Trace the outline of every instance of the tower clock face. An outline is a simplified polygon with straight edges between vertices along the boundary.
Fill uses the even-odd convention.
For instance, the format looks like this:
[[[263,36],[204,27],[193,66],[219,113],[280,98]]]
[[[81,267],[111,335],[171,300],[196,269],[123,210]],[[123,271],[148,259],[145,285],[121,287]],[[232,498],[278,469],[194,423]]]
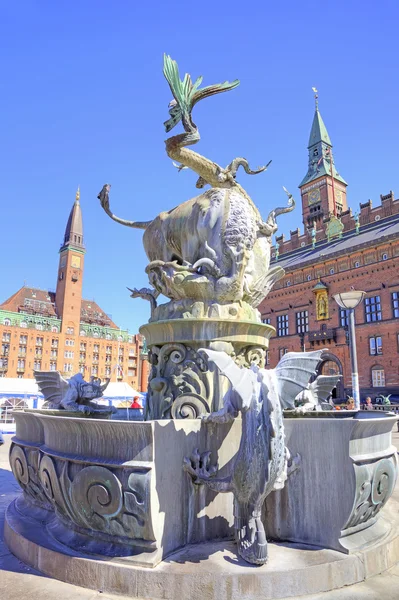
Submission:
[[[72,268],[76,268],[80,269],[81,259],[79,256],[73,255],[71,259],[71,266]]]
[[[318,189],[313,189],[315,190],[311,190],[308,195],[308,204],[311,205],[316,203],[320,201],[320,190]]]

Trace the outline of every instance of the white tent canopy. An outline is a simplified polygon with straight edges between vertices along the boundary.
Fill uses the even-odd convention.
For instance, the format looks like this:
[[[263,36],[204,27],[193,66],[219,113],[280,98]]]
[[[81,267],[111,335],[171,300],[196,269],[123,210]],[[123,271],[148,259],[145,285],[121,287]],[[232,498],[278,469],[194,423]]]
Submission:
[[[28,395],[34,395],[42,397],[38,387],[34,379],[12,378],[0,377],[0,396],[4,394],[11,395],[21,396]]]
[[[142,397],[142,394],[136,390],[126,382],[110,382],[104,392],[103,399],[107,399],[112,400],[116,399],[121,400],[133,400],[134,396]]]

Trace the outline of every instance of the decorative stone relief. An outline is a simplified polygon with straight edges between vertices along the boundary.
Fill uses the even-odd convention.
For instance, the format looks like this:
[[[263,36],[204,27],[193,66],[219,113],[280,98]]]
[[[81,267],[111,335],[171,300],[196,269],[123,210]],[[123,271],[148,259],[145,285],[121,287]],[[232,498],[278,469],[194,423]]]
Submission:
[[[391,457],[365,464],[354,464],[355,475],[356,479],[356,496],[351,514],[348,519],[343,529],[343,535],[350,533],[357,530],[373,524],[379,512],[393,492],[397,477],[397,459],[395,455]]]
[[[10,464],[14,475],[26,496],[35,504],[43,508],[49,509],[50,505],[44,492],[38,474],[38,466],[40,455],[39,450],[27,447],[24,448],[16,444],[12,444],[10,452]]]
[[[151,470],[147,468],[139,468],[131,469],[127,479],[127,490],[125,491],[119,478],[124,476],[127,470],[117,469],[113,472],[102,465],[91,465],[83,468],[71,479],[68,473],[71,462],[64,460],[55,460],[48,455],[44,455],[38,450],[30,450],[14,445],[10,454],[10,463],[15,477],[30,500],[48,510],[54,510],[66,520],[85,530],[91,535],[100,532],[113,536],[138,540],[155,541],[152,526],[151,515],[150,492]],[[32,464],[28,464],[27,453]]]
[[[149,391],[147,401],[148,413],[146,417],[150,419],[173,418],[183,418],[187,416],[194,418],[209,412],[209,405],[211,401],[212,383],[212,375],[208,370],[205,359],[190,346],[183,344],[169,343],[161,347],[153,346],[149,354],[149,359],[152,366],[149,379]],[[172,409],[173,403],[178,400],[178,404]]]

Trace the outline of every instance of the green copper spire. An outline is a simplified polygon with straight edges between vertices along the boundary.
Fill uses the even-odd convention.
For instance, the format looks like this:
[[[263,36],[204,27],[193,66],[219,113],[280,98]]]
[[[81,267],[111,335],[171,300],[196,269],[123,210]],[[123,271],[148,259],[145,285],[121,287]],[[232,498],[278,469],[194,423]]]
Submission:
[[[341,182],[346,185],[346,181],[340,176],[335,167],[332,149],[332,144],[325,125],[318,108],[318,96],[315,95],[316,102],[315,111],[310,134],[308,146],[309,157],[308,166],[308,171],[298,187],[300,187],[323,176],[333,176],[336,180]],[[317,90],[313,87],[313,91],[317,94]]]
[[[326,128],[322,118],[317,108],[316,110],[313,121],[309,139],[308,148],[320,143],[320,142],[324,142],[331,147],[332,145]]]

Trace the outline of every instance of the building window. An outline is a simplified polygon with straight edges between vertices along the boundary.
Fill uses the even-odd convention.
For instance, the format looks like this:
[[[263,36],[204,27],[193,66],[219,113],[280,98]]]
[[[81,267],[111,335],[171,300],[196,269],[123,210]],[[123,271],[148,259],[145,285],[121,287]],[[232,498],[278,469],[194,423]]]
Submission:
[[[268,350],[266,351],[265,360],[265,364],[268,365],[270,364],[270,351]]]
[[[17,366],[18,370],[26,369],[25,368],[25,360],[23,359],[19,360],[18,361]]]
[[[281,359],[288,351],[288,349],[286,348],[280,348],[279,351],[279,359]]]
[[[331,268],[329,272],[330,272],[330,275],[334,274],[334,268]]]
[[[99,337],[99,333],[98,332],[94,332],[93,335],[94,338],[98,338]]]
[[[43,329],[43,324],[41,323],[37,323],[35,326],[36,330],[38,330],[42,331]]]
[[[382,321],[381,304],[380,296],[375,296],[373,297],[369,297],[365,299],[365,312],[366,322],[369,322]]]
[[[72,351],[65,351],[64,354],[64,358],[74,358],[74,352]]]
[[[271,323],[271,319],[269,318],[263,318],[262,321],[262,323],[266,324],[270,324]]]
[[[51,330],[54,333],[58,333],[59,331],[59,330],[57,326],[53,326],[52,325]]]
[[[92,366],[91,373],[92,376],[97,376],[98,374],[98,366]]]
[[[25,321],[21,321],[20,323],[20,327],[23,328],[27,328],[27,323]]]
[[[80,343],[80,350],[85,352],[86,350],[86,343]]]
[[[9,332],[4,332],[3,334],[2,341],[5,342],[10,342],[11,338],[11,333]]]
[[[34,370],[39,371],[41,370],[41,361],[35,361],[34,364]]]
[[[310,274],[308,275],[307,276],[307,281],[311,281],[312,278]]]
[[[93,347],[93,352],[94,352],[98,353],[99,351],[99,344],[94,344]]]
[[[107,333],[105,337],[108,341],[109,340],[111,339],[111,334]]]
[[[382,255],[382,260],[384,261],[388,259],[388,255],[385,253],[383,254]]]
[[[43,344],[43,339],[45,338],[41,337],[36,337],[36,346],[42,346]]]
[[[53,348],[57,348],[58,346],[58,339],[54,338],[56,339],[53,338],[51,344],[51,345]]]
[[[50,371],[56,371],[56,363],[54,362],[50,362]]]
[[[378,366],[372,368],[372,386],[375,387],[384,387],[385,385],[385,374],[384,369]]]
[[[356,268],[359,268],[360,267],[360,263],[361,262],[357,261],[354,263],[354,267]]]
[[[68,327],[66,331],[67,334],[70,335],[74,335],[74,328],[72,327]]]
[[[19,343],[22,345],[26,345],[27,343],[27,335],[20,335],[20,338]]]
[[[376,336],[374,337],[370,337],[369,340],[369,349],[370,355],[382,355],[382,337],[380,336]]]
[[[111,369],[110,367],[106,367],[105,369],[105,373],[106,377],[110,377],[111,375]]]
[[[394,318],[399,318],[399,292],[395,292],[393,293],[392,294],[392,300],[393,314]]]
[[[309,331],[308,318],[308,311],[302,311],[296,313],[296,323],[297,333],[300,334],[305,333]]]
[[[86,332],[83,330],[80,331],[80,336],[84,337],[85,335],[86,337]]]
[[[340,308],[339,310],[340,326],[343,327],[348,327],[349,321],[349,310],[347,309]]]
[[[11,320],[8,318],[7,318],[3,320],[3,324],[6,326],[10,326],[11,324]]]
[[[65,341],[65,345],[68,346],[74,346],[74,340],[72,339],[66,339]]]
[[[73,368],[73,365],[70,363],[64,363],[64,372],[72,372]]]
[[[286,315],[281,315],[277,316],[277,335],[280,336],[287,336],[288,334],[288,314],[284,314]]]
[[[287,287],[291,285],[291,281],[289,279],[286,283],[286,285]]]

